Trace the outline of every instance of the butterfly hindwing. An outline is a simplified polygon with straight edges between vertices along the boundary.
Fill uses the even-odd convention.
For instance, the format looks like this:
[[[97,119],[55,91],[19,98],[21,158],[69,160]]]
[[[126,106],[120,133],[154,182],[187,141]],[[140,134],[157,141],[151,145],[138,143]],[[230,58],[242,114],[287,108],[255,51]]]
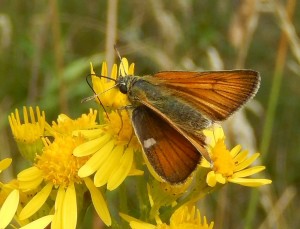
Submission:
[[[199,163],[201,156],[197,149],[181,134],[177,131],[167,122],[153,111],[145,106],[137,106],[132,113],[132,120],[136,135],[140,142],[144,152],[149,162],[157,174],[165,180],[171,183],[179,183],[184,181],[195,169]]]

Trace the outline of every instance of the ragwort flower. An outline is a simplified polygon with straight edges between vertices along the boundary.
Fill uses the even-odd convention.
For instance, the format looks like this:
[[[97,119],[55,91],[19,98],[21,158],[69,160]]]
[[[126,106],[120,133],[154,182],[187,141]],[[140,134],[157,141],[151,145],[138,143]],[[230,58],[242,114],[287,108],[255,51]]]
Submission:
[[[39,107],[36,107],[36,115],[32,107],[26,108],[28,107],[23,107],[23,115],[24,123],[22,123],[20,118],[18,109],[8,117],[11,129],[19,150],[22,156],[28,160],[33,162],[36,155],[40,153],[43,146],[41,137],[44,136],[45,126],[46,124],[44,111],[40,111]]]
[[[19,204],[19,191],[16,189],[12,188],[8,185],[6,185],[1,182],[0,183],[0,191],[1,189],[0,196],[0,204],[1,208],[0,209],[0,228],[6,228],[8,225],[12,220],[17,210],[17,208]],[[12,159],[11,158],[7,158],[0,161],[0,173],[9,167],[12,161]]]
[[[0,228],[6,228],[9,224],[13,228],[17,228],[16,223],[20,226],[25,225],[22,227],[17,227],[21,229],[41,228],[45,228],[52,220],[53,215],[46,216],[39,219],[33,221],[29,223],[26,219],[25,221],[20,221],[18,217],[19,212],[22,208],[22,203],[26,202],[31,194],[30,192],[23,193],[19,189],[18,181],[14,179],[8,183],[4,184],[0,182],[0,207],[1,205],[0,214]],[[12,161],[11,158],[7,158],[0,161],[0,173],[8,167]],[[34,225],[39,225],[37,226]]]
[[[105,61],[102,65],[102,69],[101,74],[98,78],[95,73],[91,64],[91,72],[92,78],[93,88],[96,94],[101,94],[97,100],[96,98],[96,102],[99,102],[99,98],[103,105],[108,107],[111,109],[119,109],[126,106],[130,104],[126,95],[120,92],[118,88],[114,87],[115,81],[119,75],[125,76],[126,75],[134,75],[134,62],[129,66],[127,58],[122,58],[118,72],[118,68],[116,64],[113,65],[110,77],[113,81],[106,78],[100,76],[108,77],[107,65]]]
[[[259,153],[256,153],[248,157],[248,151],[246,150],[241,151],[241,146],[239,145],[235,146],[230,152],[226,147],[225,142],[225,136],[222,129],[219,125],[218,127],[213,127],[213,130],[210,129],[204,130],[204,134],[207,136],[208,142],[209,151],[211,156],[212,164],[210,165],[207,161],[203,160],[202,165],[204,167],[210,167],[213,169],[207,175],[206,182],[210,187],[214,187],[218,183],[224,184],[228,182],[235,183],[245,186],[255,187],[272,183],[271,180],[267,179],[245,178],[259,172],[265,169],[265,166],[255,166],[248,168],[259,156]]]
[[[80,177],[86,177],[95,173],[94,182],[97,187],[107,184],[107,188],[110,190],[116,189],[125,179],[128,175],[141,175],[142,171],[135,169],[134,160],[133,161],[134,152],[140,148],[139,144],[133,134],[133,130],[131,126],[127,112],[123,110],[118,113],[113,111],[109,115],[111,121],[104,124],[98,129],[82,132],[81,133],[87,138],[91,136],[90,140],[78,146],[74,151],[74,155],[78,157],[83,157],[88,155],[92,155],[84,165],[80,169],[78,173]]]
[[[105,107],[109,107],[109,112],[102,116],[104,120],[98,128],[84,131],[80,130],[77,132],[84,136],[89,141],[77,147],[74,151],[74,155],[78,157],[91,156],[87,162],[82,166],[78,173],[80,177],[87,177],[95,173],[94,178],[94,184],[98,187],[106,185],[108,190],[114,190],[124,181],[127,176],[132,175],[140,175],[144,173],[139,170],[135,169],[134,159],[134,152],[140,150],[140,146],[135,135],[129,118],[128,111],[123,108],[130,104],[126,95],[122,94],[117,88],[112,88],[115,82],[102,77],[96,77],[92,67],[92,71],[91,69],[94,91],[98,94],[100,94],[96,100],[101,102]],[[132,63],[128,69],[128,59],[123,58],[119,68],[119,74],[123,75],[128,74],[133,74],[134,65]],[[114,64],[110,78],[116,79],[118,70],[116,65]],[[103,62],[101,76],[107,77],[107,68],[106,63]]]
[[[168,224],[164,223],[158,218],[156,218],[156,225],[154,224],[147,223],[124,214],[120,213],[120,216],[129,223],[131,228],[134,229],[189,229],[212,229],[214,224],[212,221],[210,224],[208,224],[205,216],[203,217],[203,221],[199,210],[198,208],[197,210],[195,206],[190,207],[186,206],[182,206],[175,211],[170,218],[170,223]]]
[[[51,209],[52,202],[54,202],[54,210],[52,224],[52,228],[76,228],[78,207],[79,201],[83,201],[82,197],[87,189],[91,195],[93,204],[98,214],[106,225],[111,225],[111,220],[110,215],[105,201],[100,191],[94,185],[92,181],[88,178],[81,179],[78,175],[78,171],[83,164],[88,160],[88,156],[79,158],[73,155],[74,149],[79,145],[85,142],[85,138],[81,135],[73,136],[72,132],[78,127],[86,129],[96,126],[95,121],[97,112],[90,111],[90,113],[81,117],[76,120],[73,120],[64,115],[59,116],[58,124],[54,124],[52,128],[48,126],[48,131],[53,134],[54,138],[53,143],[48,138],[43,139],[44,147],[41,154],[35,157],[35,164],[31,167],[22,171],[18,175],[19,186],[21,190],[26,191],[37,190],[37,194],[29,201],[19,214],[19,219],[23,220],[27,219],[43,209]]]

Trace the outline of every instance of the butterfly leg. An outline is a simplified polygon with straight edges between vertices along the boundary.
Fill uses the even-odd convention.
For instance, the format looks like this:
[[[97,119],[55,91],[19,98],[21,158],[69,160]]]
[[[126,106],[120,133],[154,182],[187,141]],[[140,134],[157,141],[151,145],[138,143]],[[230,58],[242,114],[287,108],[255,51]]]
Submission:
[[[130,116],[130,115],[128,111],[130,108],[130,110],[134,108],[133,107],[132,105],[125,105],[127,106],[123,106],[116,109],[117,112],[120,118],[121,122],[121,126],[119,131],[118,134],[119,135],[122,130],[123,126],[123,121],[121,112],[123,111],[121,110],[126,110],[129,118]]]
[[[121,111],[122,110],[130,110],[134,108],[134,106],[132,105],[125,105],[127,106],[123,106],[116,109],[119,110]]]
[[[122,110],[118,109],[116,110],[118,115],[119,115],[121,123],[120,128],[118,132],[118,136],[119,135],[123,128],[123,121],[121,111]]]

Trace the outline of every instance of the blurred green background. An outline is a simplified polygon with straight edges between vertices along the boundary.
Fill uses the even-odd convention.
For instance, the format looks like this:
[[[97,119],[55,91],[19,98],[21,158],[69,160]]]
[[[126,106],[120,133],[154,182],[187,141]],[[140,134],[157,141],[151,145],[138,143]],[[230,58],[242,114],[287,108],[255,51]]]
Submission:
[[[93,102],[81,104],[79,100],[93,94],[85,81],[92,61],[97,74],[100,73],[101,62],[107,60],[109,64],[116,61],[113,45],[117,44],[120,53],[131,62],[135,62],[137,75],[151,74],[163,70],[188,70],[192,71],[247,68],[259,71],[262,78],[261,87],[255,99],[243,110],[242,115],[236,115],[224,124],[232,144],[240,143],[247,148],[261,151],[263,160],[259,163],[267,166],[264,176],[273,180],[273,185],[259,189],[258,195],[250,189],[236,185],[231,185],[215,193],[200,203],[202,214],[207,216],[209,221],[215,221],[216,228],[297,228],[300,224],[299,211],[300,167],[300,83],[300,43],[298,35],[300,31],[300,4],[295,0],[280,1],[270,0],[236,0],[228,1],[206,0],[156,0],[68,1],[32,1],[0,0],[0,143],[1,147],[0,158],[13,157],[17,162],[11,174],[16,174],[22,161],[19,157],[9,127],[7,117],[16,108],[20,109],[24,106],[39,106],[46,111],[47,121],[55,120],[60,113],[65,113],[74,118],[87,111],[89,107],[97,108]]]

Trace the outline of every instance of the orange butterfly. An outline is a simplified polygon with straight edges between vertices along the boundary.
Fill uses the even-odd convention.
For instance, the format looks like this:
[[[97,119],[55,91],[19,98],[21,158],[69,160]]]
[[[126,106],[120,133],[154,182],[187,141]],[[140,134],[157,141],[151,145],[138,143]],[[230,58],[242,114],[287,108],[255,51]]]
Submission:
[[[173,184],[182,182],[195,170],[201,159],[201,155],[209,161],[211,160],[205,147],[205,139],[202,130],[208,127],[215,121],[223,121],[242,106],[246,102],[256,94],[260,84],[260,77],[258,72],[250,70],[233,70],[231,71],[189,72],[167,71],[141,77],[137,76],[120,76],[116,81],[116,85],[122,93],[127,94],[129,101],[132,103],[133,109],[131,118],[136,135],[150,164],[158,175],[166,181]]]

